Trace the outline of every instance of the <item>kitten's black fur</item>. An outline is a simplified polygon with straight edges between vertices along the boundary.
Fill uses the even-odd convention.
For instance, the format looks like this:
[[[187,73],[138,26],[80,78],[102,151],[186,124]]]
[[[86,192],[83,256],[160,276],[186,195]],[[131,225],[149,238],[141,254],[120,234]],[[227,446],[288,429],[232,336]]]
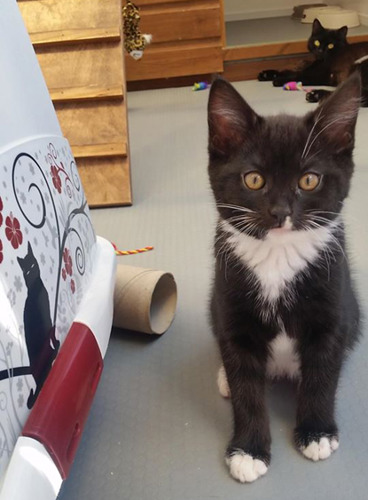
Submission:
[[[270,350],[270,342],[279,334],[281,322],[288,336],[295,339],[301,363],[301,379],[299,387],[295,437],[299,449],[324,436],[337,438],[338,430],[334,415],[336,390],[343,360],[358,337],[359,312],[345,255],[345,238],[342,222],[333,229],[334,241],[287,286],[294,297],[291,304],[286,294],[281,294],[272,308],[262,300],[259,282],[252,268],[245,265],[226,242],[229,234],[222,226],[222,220],[261,241],[270,229],[282,226],[287,216],[291,217],[295,230],[327,225],[337,218],[347,195],[353,170],[352,152],[354,145],[354,133],[360,98],[360,78],[355,73],[338,90],[313,112],[301,117],[283,115],[265,118],[256,114],[232,86],[223,79],[216,79],[211,88],[208,106],[209,144],[209,177],[219,214],[215,245],[216,265],[211,307],[212,324],[219,346],[230,389],[234,420],[234,433],[227,450],[227,458],[240,450],[269,464],[271,456],[271,439],[265,401],[266,366]],[[323,177],[317,190],[303,193],[298,187],[298,180],[305,172],[313,172]],[[253,192],[244,185],[244,174],[251,171],[259,171],[266,180],[265,188]],[[245,217],[242,226],[238,226],[243,207],[256,212],[251,226]],[[311,209],[319,215],[312,221],[309,215]]]
[[[348,28],[345,26],[335,30],[325,29],[316,18],[313,23],[312,32],[308,42],[308,50],[313,56],[313,61],[305,64],[301,69],[296,71],[286,70],[279,72],[275,70],[266,70],[261,72],[258,76],[259,81],[268,81],[272,80],[274,86],[281,86],[290,81],[300,81],[305,85],[319,85],[336,86],[345,81],[352,72],[357,71],[361,72],[362,86],[362,106],[368,106],[368,61],[357,63],[356,61],[365,56],[368,56],[368,42],[349,44],[346,38]],[[307,93],[306,98],[309,102],[318,102],[328,96],[331,92],[323,89],[318,89]]]
[[[50,313],[50,309],[48,293],[42,281],[40,274],[40,269],[33,253],[31,245],[28,242],[28,251],[24,258],[17,258],[19,264],[22,269],[28,293],[24,309],[24,326],[25,336],[31,371],[36,383],[36,390],[31,389],[27,402],[28,408],[32,408],[36,399],[49,372],[59,349],[60,343],[55,336],[55,327],[52,323]]]

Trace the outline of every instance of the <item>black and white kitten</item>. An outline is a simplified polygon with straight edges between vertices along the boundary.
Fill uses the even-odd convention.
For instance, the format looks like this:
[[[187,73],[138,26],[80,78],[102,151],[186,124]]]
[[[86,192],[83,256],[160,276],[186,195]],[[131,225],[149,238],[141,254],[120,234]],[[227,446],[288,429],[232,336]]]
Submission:
[[[359,334],[359,311],[351,280],[345,252],[344,228],[340,213],[349,188],[354,166],[352,158],[355,128],[360,101],[360,77],[354,73],[336,92],[314,111],[303,117],[280,115],[265,118],[257,115],[232,86],[223,79],[216,79],[211,88],[208,107],[209,139],[209,177],[219,215],[215,245],[216,265],[211,307],[213,329],[218,341],[223,364],[218,379],[220,391],[224,396],[231,396],[234,420],[234,432],[226,453],[226,460],[232,476],[243,483],[253,481],[267,472],[271,457],[270,449],[271,439],[265,401],[266,376],[277,377],[288,375],[299,381],[295,435],[295,444],[306,457],[315,461],[327,458],[339,445],[338,428],[335,419],[335,395],[343,361]]]

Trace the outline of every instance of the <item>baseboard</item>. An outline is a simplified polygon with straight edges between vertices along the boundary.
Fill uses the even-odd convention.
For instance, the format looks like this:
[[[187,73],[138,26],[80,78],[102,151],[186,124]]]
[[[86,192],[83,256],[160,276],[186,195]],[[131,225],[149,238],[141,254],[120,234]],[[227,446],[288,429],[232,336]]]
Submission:
[[[235,11],[227,13],[225,11],[225,21],[227,22],[254,19],[268,18],[277,17],[291,17],[292,13],[291,8],[284,8],[282,9],[275,9],[271,10],[267,9],[263,9],[251,11],[238,11],[240,12]]]

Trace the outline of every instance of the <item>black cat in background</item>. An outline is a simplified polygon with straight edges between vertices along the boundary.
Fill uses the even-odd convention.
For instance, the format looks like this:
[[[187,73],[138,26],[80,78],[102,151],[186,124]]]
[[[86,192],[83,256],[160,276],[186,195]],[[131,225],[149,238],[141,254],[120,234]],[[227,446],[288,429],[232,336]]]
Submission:
[[[312,32],[308,42],[308,51],[313,55],[314,61],[308,62],[298,70],[287,70],[279,71],[271,69],[260,72],[257,80],[264,81],[272,81],[274,86],[281,86],[290,81],[301,82],[305,85],[317,85],[336,86],[346,80],[350,74],[356,71],[360,71],[362,84],[362,106],[368,106],[368,42],[349,44],[346,37],[348,29],[346,25],[338,29],[325,29],[316,18],[313,23]],[[322,89],[316,89],[307,93],[306,98],[308,102],[319,102],[328,96],[332,92]]]
[[[17,259],[22,270],[28,292],[24,309],[24,331],[30,366],[19,367],[8,370],[4,370],[0,372],[0,380],[11,377],[29,374],[32,374],[36,383],[36,390],[31,389],[27,402],[27,408],[32,408],[51,368],[53,362],[60,346],[60,342],[55,338],[55,326],[52,321],[50,313],[50,307],[48,293],[42,281],[40,274],[40,269],[31,247],[29,242],[26,257]]]

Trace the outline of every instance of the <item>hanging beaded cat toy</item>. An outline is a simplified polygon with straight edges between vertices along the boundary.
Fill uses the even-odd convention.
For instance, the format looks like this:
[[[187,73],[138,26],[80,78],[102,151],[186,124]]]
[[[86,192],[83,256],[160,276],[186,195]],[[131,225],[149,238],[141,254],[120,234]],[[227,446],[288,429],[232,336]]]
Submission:
[[[139,27],[140,19],[139,8],[132,2],[128,0],[122,11],[123,19],[124,42],[124,46],[127,52],[136,60],[141,59],[146,45],[150,43],[152,39],[152,35],[148,34],[142,34]]]

